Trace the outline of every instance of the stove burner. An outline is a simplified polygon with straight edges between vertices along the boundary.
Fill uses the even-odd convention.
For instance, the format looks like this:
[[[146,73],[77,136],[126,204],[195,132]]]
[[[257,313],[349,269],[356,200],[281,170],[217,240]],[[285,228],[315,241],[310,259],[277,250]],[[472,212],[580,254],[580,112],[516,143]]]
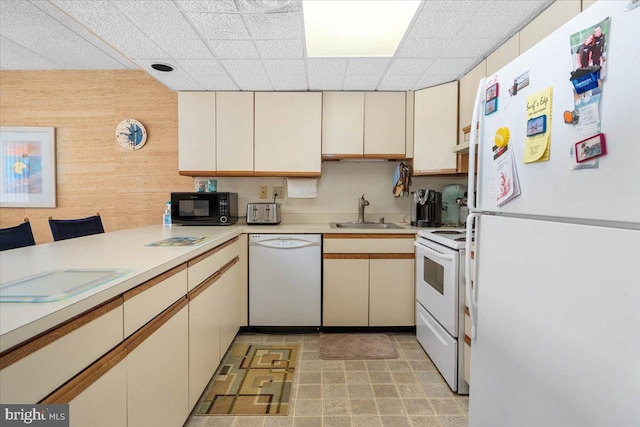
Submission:
[[[464,234],[464,232],[455,230],[436,230],[431,233],[436,234],[444,234],[448,235],[453,234]]]

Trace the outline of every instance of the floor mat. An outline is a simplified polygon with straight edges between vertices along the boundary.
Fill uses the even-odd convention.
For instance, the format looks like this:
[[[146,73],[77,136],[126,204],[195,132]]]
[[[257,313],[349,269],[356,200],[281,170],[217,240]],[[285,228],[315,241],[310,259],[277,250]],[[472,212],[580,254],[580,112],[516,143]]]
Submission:
[[[196,415],[284,415],[288,414],[289,404],[299,350],[298,345],[289,345],[247,344],[239,343],[233,345],[226,355],[197,405]]]
[[[364,333],[362,334],[322,334],[319,339],[319,353],[320,359],[351,360],[374,359],[392,359],[400,357],[391,339],[385,334]]]

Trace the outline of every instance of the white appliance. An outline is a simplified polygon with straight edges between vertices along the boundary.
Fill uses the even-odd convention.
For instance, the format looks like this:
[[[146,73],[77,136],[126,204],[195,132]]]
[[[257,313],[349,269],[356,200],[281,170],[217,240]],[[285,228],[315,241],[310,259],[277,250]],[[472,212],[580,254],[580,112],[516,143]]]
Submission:
[[[473,288],[466,284],[472,320],[469,427],[640,426],[640,282],[636,271],[640,256],[640,144],[638,133],[640,90],[639,71],[640,8],[624,12],[629,1],[599,1],[498,72],[498,111],[485,116],[487,82],[480,82],[472,124],[480,118],[477,185],[474,176],[474,162],[469,162],[469,204],[468,237],[475,222],[476,272]],[[574,108],[573,84],[568,80],[573,67],[569,36],[592,26],[611,17],[606,43],[606,74],[600,102],[601,131],[606,137],[608,153],[600,158],[598,168],[571,170],[570,147],[576,143],[577,125],[563,123],[563,112]],[[549,161],[524,164],[527,127],[527,97],[553,86]],[[510,128],[509,150],[513,150],[521,194],[500,207],[490,184],[495,172],[492,149],[498,127]],[[508,90],[516,79],[528,71],[529,85],[518,89],[514,97]],[[475,147],[470,147],[470,158],[475,156]],[[477,202],[471,189],[477,189]]]
[[[464,282],[465,232],[459,229],[431,229],[419,230],[415,240],[416,264],[416,334],[418,340],[453,391],[463,394],[468,393],[468,385],[463,377],[464,360],[461,342],[464,338]]]
[[[249,234],[249,326],[273,326],[320,327],[321,321],[321,234],[296,234],[288,235],[266,234]]]

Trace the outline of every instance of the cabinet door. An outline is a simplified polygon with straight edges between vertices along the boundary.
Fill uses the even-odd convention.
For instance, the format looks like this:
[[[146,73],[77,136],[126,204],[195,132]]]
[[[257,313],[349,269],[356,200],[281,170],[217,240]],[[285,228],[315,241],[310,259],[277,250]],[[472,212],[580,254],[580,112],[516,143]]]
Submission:
[[[224,303],[219,281],[217,280],[190,300],[189,305],[189,409],[193,408],[216,369],[221,359],[223,353],[220,348],[220,311]]]
[[[183,425],[189,414],[188,399],[188,381],[189,377],[188,366],[188,309],[186,305],[181,309],[127,355],[127,381],[128,425],[139,427],[171,427]]]
[[[364,150],[364,92],[323,92],[322,137],[322,158],[362,158]]]
[[[220,279],[221,296],[220,319],[221,328],[220,337],[220,341],[221,357],[226,352],[238,332],[240,323],[240,291],[239,287],[240,273],[239,266],[237,262],[230,269],[223,273]]]
[[[368,326],[368,314],[369,306],[368,302],[369,286],[369,262],[368,255],[345,255],[346,259],[328,258],[326,254],[323,265],[323,326]],[[341,255],[334,255],[331,257],[338,257]]]
[[[254,92],[217,92],[216,97],[216,143],[217,175],[240,175],[247,176],[253,174],[254,164],[254,134]]]
[[[75,427],[91,426],[96,427],[127,427],[127,409],[126,360],[122,360],[81,393],[69,402],[70,426]]]
[[[400,254],[394,259],[377,259],[375,255],[371,255],[370,264],[370,272],[369,295],[370,303],[369,326],[411,326],[415,325],[414,259],[412,254]]]
[[[463,129],[471,124],[475,99],[480,80],[486,76],[486,60],[483,61],[463,77],[459,82],[459,115],[458,138],[458,144],[463,144],[465,141],[465,136]]]
[[[318,92],[256,92],[255,97],[255,140],[254,144],[255,162],[254,170],[256,175],[269,176],[320,176],[321,170],[321,132],[322,94]]]
[[[405,140],[406,108],[404,92],[365,92],[364,137],[364,157],[383,158],[405,158]]]
[[[415,92],[414,154],[414,168],[415,174],[434,174],[457,173],[457,156],[452,150],[456,144],[458,103],[458,81],[425,89]]]
[[[179,171],[184,174],[191,175],[211,173],[216,171],[216,93],[212,92],[178,92],[178,121],[179,143]]]

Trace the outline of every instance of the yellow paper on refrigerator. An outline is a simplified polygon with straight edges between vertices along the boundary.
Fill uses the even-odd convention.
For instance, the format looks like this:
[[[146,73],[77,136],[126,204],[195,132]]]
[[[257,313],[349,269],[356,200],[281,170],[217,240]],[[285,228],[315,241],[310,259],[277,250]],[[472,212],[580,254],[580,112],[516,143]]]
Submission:
[[[549,160],[552,108],[552,87],[547,88],[532,95],[527,98],[527,113],[526,117],[527,121],[525,146],[524,155],[524,163],[529,163]]]

